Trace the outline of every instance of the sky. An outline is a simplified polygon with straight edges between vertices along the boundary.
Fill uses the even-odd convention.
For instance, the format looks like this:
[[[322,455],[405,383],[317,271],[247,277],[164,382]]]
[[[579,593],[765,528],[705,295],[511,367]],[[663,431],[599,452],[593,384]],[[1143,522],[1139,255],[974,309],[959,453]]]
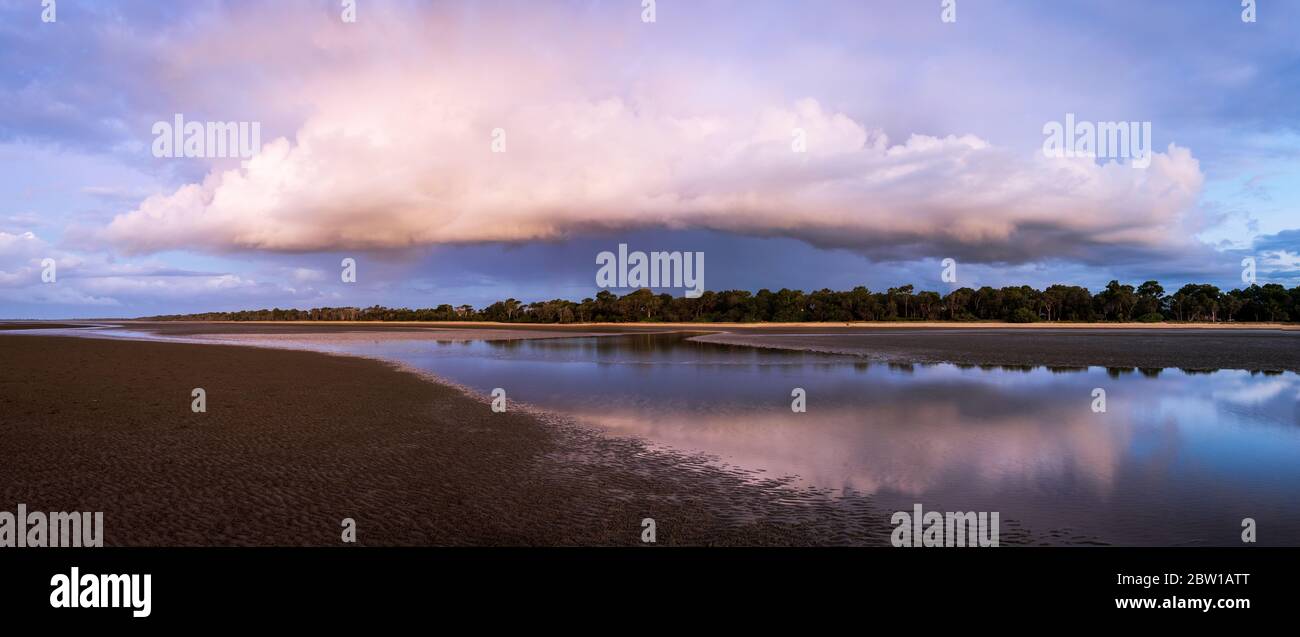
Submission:
[[[366,0],[186,1],[52,0],[0,1],[0,318],[122,317],[271,307],[484,305],[510,296],[525,301],[595,296],[598,253],[619,250],[704,252],[706,290],[918,286],[943,292],[956,286],[1073,284],[1098,289],[1111,280],[1242,287],[1242,259],[1255,258],[1258,283],[1300,284],[1300,2],[1258,0],[1252,23],[1238,0],[954,0],[750,1],[669,0],[505,1]],[[1067,122],[1147,124],[1151,137],[1132,136],[1145,161],[1108,151],[1096,157],[1046,153],[1050,126]],[[177,114],[198,126],[230,122],[258,125],[260,148],[243,156],[160,151]],[[941,280],[945,258],[956,262],[957,282]],[[343,259],[355,262],[355,281],[344,281]]]

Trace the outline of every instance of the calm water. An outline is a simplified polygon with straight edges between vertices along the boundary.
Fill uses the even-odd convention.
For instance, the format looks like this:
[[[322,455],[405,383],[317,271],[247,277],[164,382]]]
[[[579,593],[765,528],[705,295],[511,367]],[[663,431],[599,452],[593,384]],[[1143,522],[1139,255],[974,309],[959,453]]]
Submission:
[[[503,387],[510,398],[565,414],[586,423],[680,449],[708,453],[727,463],[773,476],[791,476],[806,486],[870,494],[890,510],[908,509],[917,501],[930,510],[997,511],[1049,540],[1125,544],[1240,544],[1241,518],[1256,518],[1261,543],[1300,545],[1300,376],[1227,371],[1191,374],[1180,370],[1025,369],[866,365],[851,358],[695,343],[680,335],[631,335],[541,340],[446,342],[407,340],[329,344],[329,348],[400,360],[485,393]],[[791,390],[797,386],[807,390],[807,413],[791,412]],[[1107,412],[1094,414],[1092,390],[1106,389]]]
[[[886,510],[909,510],[914,502],[938,511],[998,511],[1049,542],[1173,545],[1240,544],[1241,519],[1255,518],[1261,544],[1300,545],[1300,375],[1239,372],[1188,373],[1180,370],[1028,369],[864,364],[853,358],[697,343],[678,335],[631,335],[495,342],[312,337],[311,341],[278,341],[285,344],[399,360],[485,393],[504,387],[511,401],[523,401],[592,425],[687,451],[699,451],[767,477],[791,476],[796,483],[815,488],[869,494]],[[807,391],[807,413],[791,413],[791,391],[798,386]],[[1093,388],[1106,389],[1107,412],[1093,413]]]

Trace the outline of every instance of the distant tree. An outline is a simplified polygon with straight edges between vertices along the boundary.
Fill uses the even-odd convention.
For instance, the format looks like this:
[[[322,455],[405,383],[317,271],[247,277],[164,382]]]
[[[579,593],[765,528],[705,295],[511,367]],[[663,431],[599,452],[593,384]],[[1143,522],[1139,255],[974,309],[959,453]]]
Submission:
[[[1162,313],[1164,301],[1164,289],[1157,281],[1149,280],[1138,286],[1136,293],[1137,297],[1133,315],[1138,317]]]
[[[696,299],[639,289],[620,297],[607,289],[579,302],[557,299],[526,303],[512,297],[477,310],[469,305],[442,304],[432,308],[322,307],[307,309],[279,308],[151,317],[157,320],[308,321],[486,321],[543,323],[665,321],[680,322],[832,322],[924,319],[928,320],[1049,321],[1139,320],[1144,321],[1289,321],[1300,319],[1300,286],[1289,290],[1278,284],[1255,285],[1225,293],[1213,285],[1189,283],[1170,296],[1157,281],[1145,281],[1136,288],[1112,280],[1095,296],[1082,286],[1052,285],[1041,291],[1029,286],[960,288],[943,295],[906,285],[874,293],[862,285],[843,292],[823,288],[810,293],[784,288],[774,292],[764,288],[755,293],[744,290],[705,291]]]
[[[1117,280],[1112,280],[1107,285],[1104,290],[1095,297],[1095,304],[1100,312],[1105,318],[1122,322],[1129,319],[1138,299],[1133,287],[1129,285],[1121,285]]]

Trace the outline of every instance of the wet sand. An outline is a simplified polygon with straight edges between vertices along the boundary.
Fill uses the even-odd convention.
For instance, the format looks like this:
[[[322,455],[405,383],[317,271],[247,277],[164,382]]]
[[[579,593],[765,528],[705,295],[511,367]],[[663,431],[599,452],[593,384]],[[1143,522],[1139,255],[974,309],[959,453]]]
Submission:
[[[642,518],[656,519],[658,545],[888,545],[889,512],[876,510],[864,496],[836,498],[720,467],[700,456],[678,453],[514,410],[497,415],[481,400],[378,361],[300,351],[231,346],[14,334],[0,334],[0,510],[14,510],[18,503],[43,511],[103,511],[105,546],[340,545],[341,520],[355,518],[361,545],[641,545]],[[207,413],[191,413],[191,388],[207,390]],[[1003,544],[1029,541],[1015,527],[1003,522]]]
[[[1300,331],[1275,329],[1206,329],[1184,328],[1163,329],[1077,328],[1063,329],[968,328],[958,329],[925,328],[915,329],[887,328],[832,332],[775,333],[771,331],[740,331],[699,336],[693,340],[713,343],[850,355],[887,363],[946,363],[978,365],[1140,368],[1179,368],[1191,370],[1233,369],[1300,372]]]
[[[427,334],[434,338],[443,337],[459,338],[471,333],[473,338],[505,339],[513,338],[573,337],[606,334],[657,332],[672,331],[661,326],[645,326],[622,324],[541,324],[462,322],[288,321],[274,322],[236,321],[214,322],[192,321],[114,321],[107,324],[169,336],[218,335],[299,335],[353,333],[364,334],[387,333],[414,333]]]
[[[81,323],[71,322],[15,321],[0,321],[0,331],[15,330],[50,329],[58,329],[82,327],[86,324]]]
[[[834,334],[780,334],[740,333],[706,334],[694,341],[860,356],[867,360],[906,364],[950,363],[965,365],[1007,365],[1011,367],[1038,367],[1177,368],[1194,370],[1227,369],[1261,370],[1265,372],[1300,372],[1300,332],[1276,330],[1142,330],[1138,329],[1072,330],[884,330]]]
[[[722,324],[602,324],[544,325],[476,323],[389,323],[125,322],[121,326],[174,336],[209,335],[276,335],[418,333],[449,340],[472,338],[504,339],[588,336],[626,333],[701,332],[695,339],[703,342],[848,355],[881,362],[980,365],[1139,368],[1179,368],[1191,370],[1238,369],[1257,371],[1300,371],[1300,329],[1293,325],[1199,324],[1048,324],[1012,325],[992,323]]]
[[[1158,331],[1203,330],[1226,331],[1300,331],[1300,324],[1276,323],[1092,323],[1050,322],[1026,323],[986,322],[922,322],[914,321],[755,323],[674,323],[652,322],[628,323],[579,323],[557,324],[531,323],[505,323],[480,321],[162,321],[143,319],[104,319],[69,322],[111,324],[181,334],[237,332],[302,332],[350,330],[377,331],[414,328],[420,330],[470,329],[477,330],[522,330],[532,332],[568,332],[627,333],[685,331],[778,333],[848,333],[878,331],[950,330],[1065,331],[1077,330],[1092,331],[1127,330]],[[6,322],[0,321],[1,330]]]

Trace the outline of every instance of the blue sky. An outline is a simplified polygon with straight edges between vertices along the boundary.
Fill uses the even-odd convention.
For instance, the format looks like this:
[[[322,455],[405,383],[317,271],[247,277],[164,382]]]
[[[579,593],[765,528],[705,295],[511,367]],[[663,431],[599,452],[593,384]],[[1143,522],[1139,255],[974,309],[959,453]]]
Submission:
[[[960,286],[1071,283],[1096,288],[1111,279],[1239,286],[1242,257],[1257,258],[1260,282],[1300,282],[1300,3],[1259,0],[1255,23],[1242,22],[1239,1],[957,0],[957,21],[943,22],[940,1],[767,2],[659,0],[650,23],[639,0],[571,2],[440,2],[357,0],[356,23],[341,20],[341,0],[151,2],[58,0],[55,22],[43,22],[40,0],[0,1],[0,318],[122,316],[279,306],[483,304],[509,296],[527,301],[595,295],[596,253],[616,249],[705,251],[707,289],[916,285],[939,290],[942,258],[957,259]],[[1069,114],[1090,122],[1151,122],[1153,162],[1145,169],[1110,159],[1044,157],[1044,126]],[[188,122],[258,122],[262,151],[253,157],[156,158],[154,125],[180,112]],[[357,283],[340,281],[340,260],[357,259]],[[55,282],[41,281],[45,258],[58,264]],[[505,153],[490,152],[496,129],[505,134]],[[803,133],[804,152],[792,151],[795,130]]]

